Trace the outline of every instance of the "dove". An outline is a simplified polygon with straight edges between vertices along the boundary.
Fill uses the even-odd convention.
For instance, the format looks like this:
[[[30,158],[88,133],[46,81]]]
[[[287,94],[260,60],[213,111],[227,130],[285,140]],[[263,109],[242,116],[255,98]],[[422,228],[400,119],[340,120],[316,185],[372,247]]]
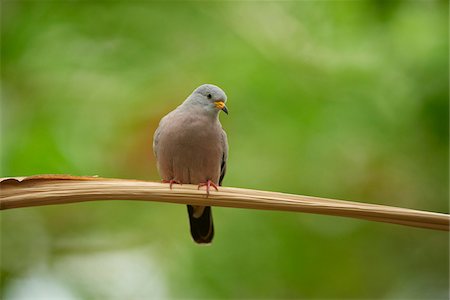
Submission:
[[[171,190],[173,184],[193,184],[198,185],[198,189],[206,187],[206,197],[208,197],[212,188],[218,191],[218,186],[221,186],[225,175],[228,152],[228,145],[227,136],[221,125],[219,118],[220,110],[228,114],[226,105],[227,97],[224,91],[217,86],[210,84],[203,84],[193,91],[182,104],[162,118],[154,134],[153,141],[153,148],[157,163],[157,168],[163,183],[168,183]],[[196,243],[203,244],[211,244],[214,234],[214,228],[211,207],[187,205],[191,236]]]

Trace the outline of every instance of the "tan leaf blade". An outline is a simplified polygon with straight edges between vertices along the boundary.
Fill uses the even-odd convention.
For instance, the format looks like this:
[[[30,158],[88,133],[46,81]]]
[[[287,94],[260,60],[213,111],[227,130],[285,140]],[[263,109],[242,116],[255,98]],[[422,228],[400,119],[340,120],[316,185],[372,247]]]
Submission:
[[[172,191],[168,188],[168,184],[137,180],[117,179],[83,176],[57,175],[37,175],[26,177],[20,177],[0,178],[0,185],[1,192],[0,201],[0,209],[6,209],[56,204],[63,204],[87,201],[108,200],[128,200],[153,201],[174,203],[256,209],[302,212],[346,217],[432,229],[449,231],[450,216],[446,214],[388,206],[307,196],[265,191],[225,187],[220,187],[219,192],[212,191],[209,197],[205,198],[205,192],[197,189],[196,185],[175,185]]]

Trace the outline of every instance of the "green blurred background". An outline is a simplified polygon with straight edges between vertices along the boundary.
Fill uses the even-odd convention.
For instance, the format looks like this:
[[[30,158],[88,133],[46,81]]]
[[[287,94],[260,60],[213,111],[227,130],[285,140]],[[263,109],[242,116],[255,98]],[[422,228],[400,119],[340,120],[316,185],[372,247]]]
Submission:
[[[50,173],[159,180],[150,142],[161,117],[175,107],[201,83],[215,83],[227,91],[230,114],[220,116],[229,138],[230,152],[225,185],[327,197],[448,213],[448,1],[203,2],[174,2],[2,1],[2,29],[1,176],[15,176]],[[190,240],[185,206],[127,201],[113,201],[9,210],[1,212],[1,299],[162,299],[166,298],[367,299],[448,299],[448,233],[320,215],[222,208],[214,208],[216,236],[212,247],[200,247]]]

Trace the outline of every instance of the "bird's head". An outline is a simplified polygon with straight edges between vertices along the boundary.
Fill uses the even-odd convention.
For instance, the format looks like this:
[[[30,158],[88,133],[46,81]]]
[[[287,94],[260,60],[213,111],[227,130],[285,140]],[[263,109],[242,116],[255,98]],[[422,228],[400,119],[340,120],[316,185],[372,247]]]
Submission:
[[[228,114],[228,110],[225,104],[227,100],[227,97],[224,91],[217,86],[210,84],[203,84],[194,90],[192,94],[188,98],[186,101],[187,102],[202,106],[204,108],[208,111],[212,113],[217,113],[221,110]]]

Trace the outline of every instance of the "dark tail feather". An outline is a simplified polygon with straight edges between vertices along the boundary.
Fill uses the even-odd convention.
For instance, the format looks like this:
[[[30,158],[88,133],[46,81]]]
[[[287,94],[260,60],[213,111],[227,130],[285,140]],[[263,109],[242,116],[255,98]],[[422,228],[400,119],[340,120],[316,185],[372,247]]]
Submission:
[[[214,231],[212,215],[211,207],[205,207],[203,214],[198,218],[193,217],[194,209],[191,205],[187,205],[188,212],[190,225],[190,229],[192,237],[196,243],[204,244],[207,243],[211,243],[214,235]]]

